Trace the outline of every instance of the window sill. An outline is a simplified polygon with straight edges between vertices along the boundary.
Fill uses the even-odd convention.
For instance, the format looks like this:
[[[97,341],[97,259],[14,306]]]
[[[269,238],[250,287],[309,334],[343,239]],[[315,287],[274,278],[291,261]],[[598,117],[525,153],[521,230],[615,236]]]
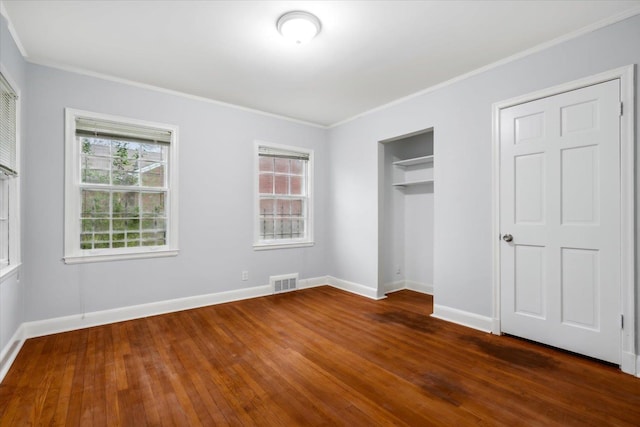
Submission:
[[[19,264],[10,265],[0,270],[0,282],[1,282],[11,277],[15,276],[18,272],[21,265],[21,263],[17,263]]]
[[[177,250],[157,250],[152,252],[130,253],[113,254],[91,255],[65,256],[64,259],[65,264],[76,264],[100,262],[126,260],[150,258],[168,257],[177,256],[179,251]]]
[[[314,242],[304,241],[306,242],[274,243],[255,243],[253,246],[254,250],[259,251],[263,250],[282,249],[292,248],[309,247],[313,246]]]

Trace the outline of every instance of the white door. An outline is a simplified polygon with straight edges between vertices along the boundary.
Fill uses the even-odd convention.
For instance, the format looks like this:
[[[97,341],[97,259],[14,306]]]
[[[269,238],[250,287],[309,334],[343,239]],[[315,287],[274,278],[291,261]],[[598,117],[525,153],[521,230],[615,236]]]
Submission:
[[[503,240],[500,245],[501,279],[501,331],[617,364],[621,362],[620,230],[620,80],[606,82],[500,110],[500,229]]]

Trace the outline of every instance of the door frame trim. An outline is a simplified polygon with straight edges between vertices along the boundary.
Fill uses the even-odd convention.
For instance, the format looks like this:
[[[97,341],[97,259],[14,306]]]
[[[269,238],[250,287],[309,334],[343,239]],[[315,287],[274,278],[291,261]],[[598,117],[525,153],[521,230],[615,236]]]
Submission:
[[[492,106],[492,245],[493,268],[492,272],[493,294],[493,324],[492,333],[501,335],[500,311],[500,190],[500,111],[513,106],[609,81],[620,79],[620,98],[624,108],[620,123],[620,159],[621,209],[621,293],[620,297],[622,314],[626,320],[621,335],[621,371],[633,375],[640,374],[640,359],[638,359],[638,370],[636,364],[636,320],[635,303],[636,299],[635,278],[635,153],[634,145],[635,134],[635,63],[601,73],[495,103]]]

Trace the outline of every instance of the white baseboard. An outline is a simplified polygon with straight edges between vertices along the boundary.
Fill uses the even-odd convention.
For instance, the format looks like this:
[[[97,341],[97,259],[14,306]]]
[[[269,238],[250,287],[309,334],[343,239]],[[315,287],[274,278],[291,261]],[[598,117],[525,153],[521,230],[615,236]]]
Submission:
[[[378,296],[378,292],[377,289],[372,288],[356,283],[336,278],[332,276],[327,276],[328,284],[338,289],[339,289],[375,300],[378,300],[386,298],[385,296]]]
[[[409,280],[405,280],[405,289],[406,289],[426,294],[431,295],[435,294],[434,293],[434,289],[432,284],[428,284]]]
[[[74,315],[24,323],[25,336],[29,338],[118,322],[123,321],[212,305],[269,295],[274,292],[269,285],[210,294],[175,299],[88,313]]]
[[[322,286],[329,284],[329,280],[328,276],[320,276],[320,277],[305,279],[300,279],[298,282],[298,289],[305,289]]]
[[[256,287],[195,296],[112,309],[36,321],[26,322],[21,325],[7,345],[0,353],[0,382],[4,378],[26,339],[63,332],[163,314],[206,306],[259,297],[274,294],[271,286],[265,285]],[[298,288],[303,289],[326,285],[332,286],[345,291],[376,300],[385,298],[377,296],[377,290],[363,285],[328,276],[298,280]]]
[[[410,280],[401,280],[399,281],[391,282],[384,284],[384,293],[386,294],[396,292],[402,290],[410,290],[430,295],[433,295],[433,285]]]
[[[21,324],[3,349],[0,352],[0,381],[1,383],[17,356],[25,341],[24,327]]]
[[[640,377],[640,355],[638,355],[637,354],[636,359],[635,373],[630,372],[626,372],[628,373],[636,375],[639,379]]]
[[[500,319],[494,318],[492,320],[492,324],[491,333],[495,335],[500,335],[502,334],[501,330],[501,326]]]
[[[271,295],[274,290],[268,285],[222,292],[175,299],[113,309],[61,317],[37,321],[27,322],[23,324],[25,338],[30,338],[118,322],[206,306]],[[299,289],[314,287],[329,284],[327,276],[319,277],[299,280]]]
[[[494,324],[494,320],[492,318],[461,310],[455,309],[450,307],[434,304],[434,313],[430,316],[443,320],[458,324],[485,332],[492,332]]]
[[[638,372],[637,367],[639,366],[640,360],[635,354],[624,351],[622,351],[620,369],[625,373],[635,376]]]
[[[399,280],[401,281],[390,282],[386,283],[383,285],[385,294],[391,293],[402,290],[406,289],[406,285],[404,280]]]

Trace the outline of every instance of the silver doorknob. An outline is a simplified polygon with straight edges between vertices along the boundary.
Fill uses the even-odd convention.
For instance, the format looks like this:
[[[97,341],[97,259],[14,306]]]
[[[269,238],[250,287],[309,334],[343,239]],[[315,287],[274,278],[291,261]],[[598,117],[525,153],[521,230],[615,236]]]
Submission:
[[[511,242],[513,240],[513,236],[510,234],[507,234],[503,235],[503,240],[506,242]]]

